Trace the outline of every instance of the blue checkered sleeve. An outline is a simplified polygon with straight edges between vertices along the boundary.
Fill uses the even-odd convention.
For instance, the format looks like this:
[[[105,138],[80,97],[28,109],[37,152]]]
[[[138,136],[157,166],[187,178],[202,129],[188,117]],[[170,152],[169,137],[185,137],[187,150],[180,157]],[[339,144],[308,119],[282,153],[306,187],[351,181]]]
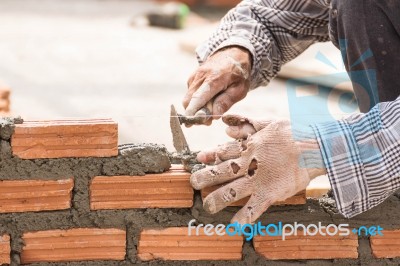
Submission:
[[[400,96],[396,101],[378,104],[366,114],[357,114],[339,121],[314,125],[313,128],[317,136],[318,141],[333,191],[338,209],[345,217],[349,218],[366,211],[381,203],[400,187]]]

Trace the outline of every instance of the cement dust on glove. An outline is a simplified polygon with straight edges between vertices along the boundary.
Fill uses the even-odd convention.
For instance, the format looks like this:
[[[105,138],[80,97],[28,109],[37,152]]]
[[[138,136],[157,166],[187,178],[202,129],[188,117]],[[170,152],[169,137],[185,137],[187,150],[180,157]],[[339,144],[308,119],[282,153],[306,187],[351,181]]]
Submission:
[[[214,164],[192,174],[191,179],[192,186],[198,190],[219,184],[226,184],[210,194],[203,201],[204,209],[211,213],[217,213],[232,203],[248,196],[251,196],[246,205],[233,217],[232,222],[238,222],[242,224],[255,222],[267,208],[276,202],[284,200],[305,189],[313,177],[325,174],[324,168],[315,168],[314,165],[321,165],[322,159],[319,148],[316,138],[312,131],[301,132],[305,137],[299,142],[293,138],[290,122],[286,120],[280,120],[258,121],[235,115],[225,115],[222,120],[228,125],[227,133],[236,140],[217,147],[217,148],[199,153],[197,159],[203,163]]]

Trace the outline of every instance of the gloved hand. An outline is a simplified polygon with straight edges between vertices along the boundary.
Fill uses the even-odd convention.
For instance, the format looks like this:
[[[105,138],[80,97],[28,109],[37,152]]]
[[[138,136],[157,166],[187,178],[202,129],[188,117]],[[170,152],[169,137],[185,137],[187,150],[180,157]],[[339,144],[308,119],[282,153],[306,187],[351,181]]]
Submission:
[[[245,49],[240,47],[232,46],[220,50],[208,58],[206,62],[199,67],[191,76],[188,81],[188,90],[183,100],[183,105],[186,110],[185,113],[186,116],[194,116],[197,111],[206,106],[208,102],[212,101],[212,110],[210,110],[212,116],[206,122],[208,125],[212,123],[212,119],[217,119],[221,116],[235,103],[243,99],[247,94],[250,84],[251,62],[251,54]]]
[[[215,166],[209,166],[191,175],[191,183],[194,188],[199,190],[210,186],[230,182],[208,195],[205,199],[203,204],[205,209],[211,213],[216,213],[237,200],[250,196],[249,202],[233,217],[232,222],[238,222],[242,224],[255,222],[268,207],[277,201],[284,200],[305,189],[313,177],[325,174],[321,155],[315,135],[309,127],[305,127],[304,131],[296,129],[296,140],[294,140],[290,122],[286,120],[274,121],[260,121],[248,119],[237,115],[225,115],[222,120],[228,125],[227,134],[233,138],[242,140],[229,142],[214,149],[199,153],[197,159],[205,163],[215,163]]]

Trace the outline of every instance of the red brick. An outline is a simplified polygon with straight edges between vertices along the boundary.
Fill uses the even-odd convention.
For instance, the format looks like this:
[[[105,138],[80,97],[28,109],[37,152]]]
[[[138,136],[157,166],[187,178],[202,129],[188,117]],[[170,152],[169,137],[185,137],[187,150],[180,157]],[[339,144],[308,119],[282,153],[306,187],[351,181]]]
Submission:
[[[400,230],[383,230],[382,232],[383,236],[378,235],[370,237],[370,241],[372,252],[375,258],[393,258],[400,257]]]
[[[10,236],[8,235],[3,235],[1,236],[0,237],[0,265],[3,264],[9,264],[10,262],[10,254],[11,250],[10,247]]]
[[[274,205],[298,205],[305,204],[306,202],[306,191],[302,191],[297,194],[296,195],[289,198],[284,201],[280,201],[275,203]],[[208,195],[212,192],[219,188],[223,186],[224,184],[223,185],[219,185],[205,188],[201,190],[201,195],[203,200]],[[246,197],[231,204],[228,206],[238,206],[240,207],[245,205],[249,199],[249,197]]]
[[[298,230],[298,235],[287,236],[283,241],[281,236],[255,236],[253,240],[253,244],[256,251],[258,253],[269,260],[286,260],[309,259],[323,259],[358,258],[358,240],[357,235],[351,234],[347,236],[341,236],[337,235],[331,236],[325,236],[318,234],[314,236],[304,236],[302,232]]]
[[[16,125],[15,131],[12,137],[11,143],[13,154],[23,159],[48,158],[75,157],[109,157],[118,155],[118,125],[110,119],[90,119],[88,120],[62,120],[40,121],[26,121],[22,124]]]
[[[193,206],[193,196],[194,192],[189,180],[190,174],[178,169],[160,174],[150,174],[143,176],[98,176],[93,178],[90,187],[90,205],[92,210],[109,209],[149,208],[185,208]]]
[[[242,256],[243,236],[231,236],[227,235],[221,236],[215,235],[209,236],[205,235],[203,230],[199,231],[199,236],[195,235],[195,229],[192,229],[190,236],[188,233],[188,227],[173,227],[175,228],[159,229],[146,229],[141,232],[138,247],[138,256],[141,260],[146,261],[157,259],[164,260],[241,260]]]
[[[68,179],[56,180],[20,180],[0,181],[0,213],[17,212],[40,211],[59,210],[71,208],[71,195],[74,184],[73,178]]]
[[[61,230],[54,230],[25,233],[22,237],[25,244],[21,254],[21,263],[48,262],[75,261],[94,260],[124,260],[126,251],[126,230],[117,229],[77,228],[79,229]]]

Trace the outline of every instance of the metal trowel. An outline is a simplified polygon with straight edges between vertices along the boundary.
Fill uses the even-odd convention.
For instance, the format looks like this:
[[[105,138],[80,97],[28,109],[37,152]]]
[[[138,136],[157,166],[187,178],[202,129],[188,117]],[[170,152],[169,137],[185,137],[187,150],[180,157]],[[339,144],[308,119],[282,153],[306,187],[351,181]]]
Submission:
[[[196,159],[197,152],[191,152],[190,150],[182,129],[180,124],[185,123],[180,118],[185,117],[178,114],[175,109],[174,105],[171,105],[170,118],[170,126],[172,134],[173,140],[173,145],[178,153],[172,157],[180,160],[183,166],[186,171],[191,172],[198,170],[204,167],[204,165],[200,164]]]

